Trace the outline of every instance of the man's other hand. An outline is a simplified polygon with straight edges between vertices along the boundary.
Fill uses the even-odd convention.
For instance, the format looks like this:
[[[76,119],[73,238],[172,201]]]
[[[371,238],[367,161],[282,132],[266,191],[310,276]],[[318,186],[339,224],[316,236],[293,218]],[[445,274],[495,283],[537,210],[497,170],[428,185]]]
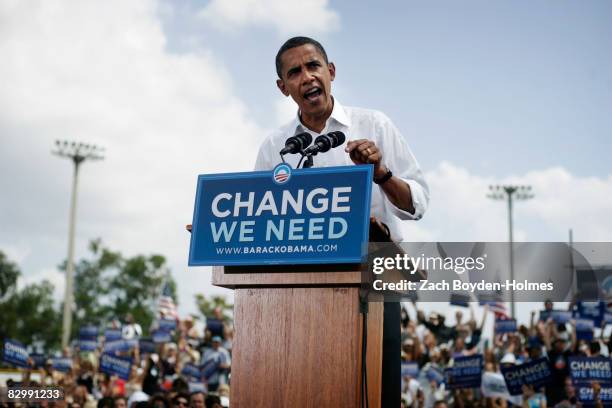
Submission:
[[[381,163],[382,159],[382,153],[378,148],[375,143],[367,139],[357,139],[359,140],[348,141],[345,151],[349,154],[352,161],[356,164],[374,164],[374,178],[382,177],[387,171],[386,169],[382,169]]]

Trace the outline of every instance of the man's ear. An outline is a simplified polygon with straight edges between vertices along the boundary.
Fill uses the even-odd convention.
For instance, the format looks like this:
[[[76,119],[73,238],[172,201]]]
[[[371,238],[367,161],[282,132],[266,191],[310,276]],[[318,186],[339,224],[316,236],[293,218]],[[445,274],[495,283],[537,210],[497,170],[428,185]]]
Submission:
[[[332,81],[335,79],[335,74],[336,70],[335,66],[333,62],[331,62],[328,64],[328,68],[330,75],[330,77]]]
[[[276,84],[279,89],[285,96],[289,96],[289,91],[287,90],[283,80],[281,79],[277,79]]]

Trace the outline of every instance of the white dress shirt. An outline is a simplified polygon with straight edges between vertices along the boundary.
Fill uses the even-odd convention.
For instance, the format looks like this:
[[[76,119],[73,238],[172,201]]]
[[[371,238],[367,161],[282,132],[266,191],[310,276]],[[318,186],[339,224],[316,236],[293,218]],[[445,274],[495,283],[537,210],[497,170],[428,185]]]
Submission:
[[[391,170],[395,176],[400,178],[409,184],[416,213],[412,214],[393,205],[386,196],[381,186],[373,185],[371,203],[371,215],[388,225],[393,241],[402,241],[402,235],[398,220],[419,220],[423,215],[429,202],[429,190],[421,170],[406,141],[388,117],[379,111],[342,106],[335,97],[332,113],[321,134],[333,131],[341,131],[347,136],[344,144],[324,153],[314,156],[314,167],[321,167],[347,165],[354,165],[348,153],[344,150],[349,140],[366,139],[373,141],[382,153],[382,164]],[[281,161],[279,153],[288,138],[302,132],[309,132],[315,140],[318,134],[305,127],[299,120],[299,111],[295,119],[272,134],[261,144],[254,170],[271,170]],[[285,155],[285,161],[295,169],[302,155],[296,154]]]

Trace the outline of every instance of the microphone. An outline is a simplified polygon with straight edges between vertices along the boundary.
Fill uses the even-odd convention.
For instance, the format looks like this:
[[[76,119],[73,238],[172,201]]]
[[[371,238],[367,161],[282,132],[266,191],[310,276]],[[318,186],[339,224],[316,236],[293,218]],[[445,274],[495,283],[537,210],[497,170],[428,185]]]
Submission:
[[[343,144],[346,139],[344,133],[338,131],[334,131],[326,134],[318,136],[315,140],[314,144],[306,149],[303,153],[307,155],[312,155],[316,154],[320,152],[323,153],[328,151],[332,148],[338,147]]]
[[[301,133],[286,139],[285,146],[280,152],[281,155],[284,155],[288,153],[294,154],[300,152],[308,146],[309,146],[312,141],[312,136],[306,132]]]

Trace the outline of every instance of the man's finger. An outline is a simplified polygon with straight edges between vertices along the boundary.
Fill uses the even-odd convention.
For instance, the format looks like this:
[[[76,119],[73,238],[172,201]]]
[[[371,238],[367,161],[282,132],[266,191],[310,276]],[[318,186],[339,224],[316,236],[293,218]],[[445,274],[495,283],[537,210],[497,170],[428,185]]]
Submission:
[[[365,156],[369,156],[378,152],[378,149],[374,143],[368,142],[369,143],[364,143],[360,145],[355,149]]]
[[[357,139],[359,140],[349,141],[347,144],[345,151],[349,153],[353,151],[354,149],[363,144],[369,142],[367,139]]]

